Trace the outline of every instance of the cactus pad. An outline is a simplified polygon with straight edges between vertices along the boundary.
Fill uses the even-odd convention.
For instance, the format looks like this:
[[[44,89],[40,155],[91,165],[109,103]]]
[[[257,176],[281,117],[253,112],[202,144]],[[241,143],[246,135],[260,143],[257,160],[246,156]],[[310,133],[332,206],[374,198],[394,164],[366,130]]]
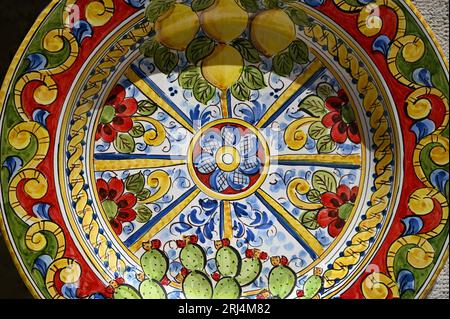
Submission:
[[[241,258],[237,250],[229,246],[224,246],[217,251],[215,259],[217,268],[221,275],[225,277],[235,277],[240,269],[241,265]]]
[[[307,299],[314,298],[312,297],[316,296],[322,287],[322,279],[320,276],[314,275],[307,279],[304,285],[304,298]]]
[[[275,266],[269,274],[269,290],[273,296],[279,298],[283,299],[289,296],[295,287],[296,277],[295,273],[289,268],[285,266]]]
[[[250,284],[255,281],[260,274],[262,269],[262,264],[260,260],[255,258],[245,258],[242,262],[240,271],[238,275],[235,279],[236,279],[240,286],[245,286]]]
[[[148,279],[143,281],[140,285],[139,289],[140,293],[141,294],[143,299],[166,299],[167,296],[164,287],[157,281],[153,279]]]
[[[180,260],[184,267],[185,267],[191,271],[198,270],[203,270],[206,264],[206,257],[205,253],[201,247],[197,244],[189,243],[181,250],[180,255]]]
[[[213,292],[212,284],[207,276],[203,273],[199,271],[195,270],[187,275],[183,282],[183,291],[187,299],[211,299]]]
[[[153,279],[160,282],[165,275],[168,269],[168,260],[165,254],[161,251],[157,249],[151,249],[143,254],[141,258],[141,265],[145,274],[151,279]]]
[[[115,290],[113,296],[114,299],[142,299],[138,291],[133,287],[129,285],[125,284],[118,286]]]
[[[234,278],[230,277],[222,277],[217,283],[214,289],[213,298],[214,299],[238,299],[241,295],[241,288],[237,281]]]

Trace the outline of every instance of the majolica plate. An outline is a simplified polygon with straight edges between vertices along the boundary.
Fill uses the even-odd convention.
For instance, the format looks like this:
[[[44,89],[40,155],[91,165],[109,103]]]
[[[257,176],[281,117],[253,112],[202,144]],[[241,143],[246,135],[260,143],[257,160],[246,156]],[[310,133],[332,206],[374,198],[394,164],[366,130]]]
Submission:
[[[448,70],[443,55],[421,16],[407,0],[286,0],[150,0],[53,1],[37,20],[15,57],[1,91],[1,210],[3,232],[20,273],[36,298],[297,298],[418,298],[426,295],[448,254],[449,137]]]

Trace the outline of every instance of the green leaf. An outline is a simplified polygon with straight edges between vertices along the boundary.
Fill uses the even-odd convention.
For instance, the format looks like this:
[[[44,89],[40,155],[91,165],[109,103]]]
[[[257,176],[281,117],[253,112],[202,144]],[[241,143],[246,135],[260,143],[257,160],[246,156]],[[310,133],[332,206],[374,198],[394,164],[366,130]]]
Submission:
[[[191,6],[193,11],[200,11],[205,9],[211,6],[215,1],[216,0],[193,0]]]
[[[311,230],[315,230],[319,228],[319,225],[317,221],[317,217],[318,211],[314,210],[315,211],[308,211],[302,214],[300,218],[300,221],[302,225]]]
[[[302,10],[298,8],[290,7],[286,9],[286,10],[288,14],[291,18],[293,22],[297,25],[305,27],[310,25],[311,24],[309,21],[308,15]]]
[[[108,219],[112,219],[116,217],[118,212],[118,207],[116,203],[112,200],[106,199],[108,200],[104,200],[101,204],[104,211],[108,218]]]
[[[214,49],[215,44],[214,41],[207,37],[203,36],[194,39],[191,41],[186,49],[186,56],[189,62],[195,65],[201,60],[210,54]]]
[[[143,100],[138,102],[138,112],[140,115],[149,116],[153,114],[154,114],[158,107],[158,105],[154,102],[150,100]]]
[[[116,109],[112,106],[107,105],[103,108],[99,122],[104,124],[109,123],[112,121],[115,116],[116,112]]]
[[[306,196],[309,201],[313,203],[317,203],[321,202],[321,195],[319,191],[315,189],[310,189],[306,195]]]
[[[200,78],[201,79],[198,79],[194,86],[193,91],[194,96],[197,100],[198,101],[206,105],[208,101],[213,98],[213,97],[215,93],[216,89],[204,79]]]
[[[332,140],[330,135],[324,135],[326,136],[322,136],[317,142],[316,146],[318,153],[322,154],[325,153],[331,153],[336,147],[336,143]]]
[[[257,68],[254,66],[248,66],[243,68],[242,80],[245,85],[250,89],[254,90],[258,90],[263,88],[266,87],[266,86],[262,72]]]
[[[145,131],[144,127],[141,123],[137,122],[135,122],[133,127],[129,132],[130,135],[134,138],[138,138],[144,135]]]
[[[250,97],[251,92],[249,88],[246,86],[240,81],[239,81],[232,85],[231,90],[232,95],[237,99],[241,101],[248,101]]]
[[[348,124],[353,122],[355,121],[355,117],[353,111],[349,105],[346,105],[342,107],[341,112],[342,120],[343,118],[344,122]]]
[[[350,203],[346,203],[339,207],[338,214],[341,219],[346,220],[349,216],[353,209],[354,205]]]
[[[336,96],[336,93],[331,85],[325,82],[322,83],[321,83],[316,87],[316,91],[317,95],[325,101],[328,98],[332,96]]]
[[[139,173],[133,174],[128,176],[125,181],[125,186],[128,191],[133,193],[134,194],[141,192],[144,187],[145,183],[145,179],[144,175],[140,172]]]
[[[261,61],[260,55],[259,54],[250,41],[246,39],[238,38],[240,39],[236,39],[232,42],[232,46],[238,50],[241,54],[245,60],[251,63],[257,63]]]
[[[165,12],[172,7],[173,4],[175,4],[176,0],[151,0],[149,4],[146,9],[145,14],[147,18],[150,23],[155,23],[159,16],[163,14]]]
[[[238,4],[240,4],[247,12],[254,13],[258,11],[259,9],[259,5],[257,1],[258,0],[237,0]]]
[[[148,221],[152,217],[152,213],[151,209],[144,205],[138,205],[136,208],[137,218],[136,216],[136,221],[140,223],[144,223]]]
[[[299,64],[304,64],[308,62],[309,62],[309,50],[307,45],[302,41],[298,39],[294,41],[293,41],[289,47],[289,53],[294,62],[298,63]]]
[[[175,67],[178,63],[178,55],[175,53],[164,47],[161,47],[156,50],[155,54],[154,59],[155,64],[158,69],[165,74],[169,74]]]
[[[279,0],[264,0],[262,1],[265,8],[270,9],[279,8],[280,4],[279,5]]]
[[[309,127],[308,134],[309,136],[315,140],[317,140],[321,138],[323,136],[328,134],[328,129],[320,122],[315,122]]]
[[[272,63],[272,67],[274,72],[281,76],[289,76],[292,71],[293,67],[293,61],[289,53],[287,52],[283,52],[281,53],[280,53],[274,57]]]
[[[201,74],[200,68],[198,67],[193,66],[189,66],[180,73],[178,81],[180,86],[184,89],[193,89],[195,83],[200,76]]]
[[[324,101],[319,97],[315,95],[310,95],[301,101],[299,105],[299,109],[307,113],[312,116],[317,117],[321,117],[327,113],[327,109],[325,107]]]
[[[146,40],[139,48],[140,52],[146,57],[151,58],[153,58],[157,49],[161,46],[159,44],[156,40],[152,39],[148,39],[150,40]]]
[[[131,153],[134,151],[135,147],[135,142],[133,138],[127,133],[119,133],[115,140],[113,146],[114,144],[115,149],[120,153]]]
[[[312,184],[313,188],[321,193],[330,192],[336,193],[337,184],[335,176],[331,173],[327,171],[321,170],[313,173],[312,178]]]
[[[150,197],[151,193],[148,189],[145,188],[143,189],[139,192],[136,195],[137,199],[141,201],[145,200]]]

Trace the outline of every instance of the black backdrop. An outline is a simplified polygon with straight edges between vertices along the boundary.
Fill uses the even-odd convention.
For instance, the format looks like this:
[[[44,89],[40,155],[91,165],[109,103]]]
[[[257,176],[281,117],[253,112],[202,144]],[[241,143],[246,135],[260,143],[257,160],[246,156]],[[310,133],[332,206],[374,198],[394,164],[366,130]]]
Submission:
[[[0,0],[0,83],[3,79],[13,58],[23,39],[39,14],[50,2],[50,0]],[[0,239],[0,298],[31,298],[31,296],[19,275],[13,263],[2,237]]]

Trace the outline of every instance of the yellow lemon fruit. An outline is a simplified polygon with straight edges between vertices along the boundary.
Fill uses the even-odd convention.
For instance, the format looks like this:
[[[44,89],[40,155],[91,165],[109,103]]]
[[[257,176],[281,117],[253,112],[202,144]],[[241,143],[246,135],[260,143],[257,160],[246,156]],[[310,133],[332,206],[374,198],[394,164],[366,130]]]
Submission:
[[[240,53],[236,49],[229,45],[224,44],[220,44],[215,47],[212,53],[203,60],[201,65],[202,75],[209,83],[222,90],[228,89],[230,87],[239,79],[243,68],[243,59]]]
[[[253,20],[251,24],[250,35],[253,45],[262,53],[266,56],[272,56],[287,48],[293,41],[296,37],[295,25],[287,13],[279,9],[271,9],[259,13]]]
[[[214,4],[200,13],[200,22],[203,30],[210,38],[223,43],[228,42],[240,36],[244,32],[247,27],[248,21],[248,13],[237,4],[235,0],[216,0]]]
[[[181,51],[185,50],[189,43],[193,40],[199,29],[199,20],[197,15],[189,6],[182,4],[175,4],[166,12],[159,17],[155,23],[156,40],[165,46],[169,48]]]

